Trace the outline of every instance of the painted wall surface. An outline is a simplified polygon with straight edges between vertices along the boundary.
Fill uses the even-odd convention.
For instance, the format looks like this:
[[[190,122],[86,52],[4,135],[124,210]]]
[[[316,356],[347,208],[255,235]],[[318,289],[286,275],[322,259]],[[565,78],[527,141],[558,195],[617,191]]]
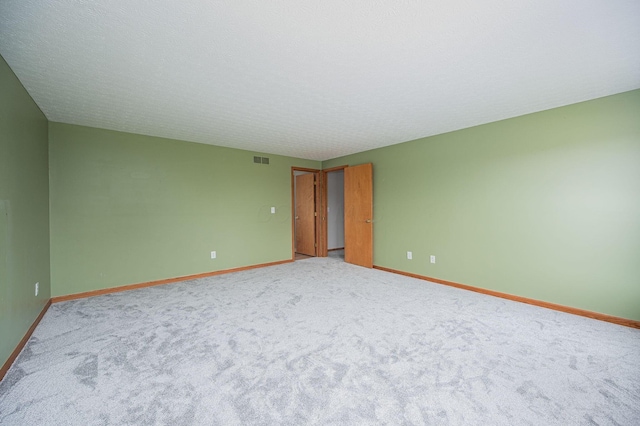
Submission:
[[[344,170],[335,171],[327,173],[327,206],[328,210],[327,215],[327,249],[344,248]]]
[[[323,168],[372,162],[374,170],[374,264],[381,266],[536,299],[633,319],[640,320],[640,90],[621,94],[361,153],[323,162]],[[406,251],[413,251],[413,260],[406,260]],[[436,255],[436,264],[429,264],[429,255]]]
[[[291,214],[291,166],[320,168],[320,162],[270,155],[270,165],[253,163],[253,156],[260,153],[58,123],[49,123],[51,184],[51,260],[52,294],[56,296],[289,259],[292,255]],[[218,259],[210,259],[210,252],[216,250]],[[277,208],[275,214],[269,213],[272,206]]]
[[[0,366],[6,361],[42,310],[50,296],[48,163],[47,120],[1,56],[0,58]],[[39,282],[39,296],[35,296],[35,282]]]

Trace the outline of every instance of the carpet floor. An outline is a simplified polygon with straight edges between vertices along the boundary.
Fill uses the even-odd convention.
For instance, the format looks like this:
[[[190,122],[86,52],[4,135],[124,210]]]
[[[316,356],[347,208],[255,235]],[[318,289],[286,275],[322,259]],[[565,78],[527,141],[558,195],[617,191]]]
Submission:
[[[637,330],[344,263],[336,258],[314,258],[294,263],[67,302],[52,305],[0,386],[0,425],[67,425],[156,424],[179,425],[204,424],[237,425],[366,424],[415,425],[640,425],[640,330]]]

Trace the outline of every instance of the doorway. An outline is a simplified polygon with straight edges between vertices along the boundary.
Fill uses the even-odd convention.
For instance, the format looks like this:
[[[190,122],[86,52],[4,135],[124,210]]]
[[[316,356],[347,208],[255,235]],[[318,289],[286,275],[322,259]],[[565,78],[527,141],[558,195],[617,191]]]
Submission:
[[[335,250],[335,256],[343,258],[346,262],[369,268],[373,267],[373,169],[371,163],[354,166],[344,166],[323,170],[292,167],[292,259],[296,260],[311,257],[326,257]]]
[[[327,251],[324,256],[332,257],[338,259],[344,260],[345,254],[344,231],[344,171],[346,165],[322,171],[324,185],[323,190],[323,234],[326,235],[326,245]]]

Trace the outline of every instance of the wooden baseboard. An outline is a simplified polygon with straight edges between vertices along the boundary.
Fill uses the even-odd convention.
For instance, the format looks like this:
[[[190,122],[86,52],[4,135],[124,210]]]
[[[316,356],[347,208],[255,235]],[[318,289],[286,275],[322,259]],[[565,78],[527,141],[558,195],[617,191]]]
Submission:
[[[640,321],[633,320],[590,311],[542,301],[481,288],[416,274],[374,265],[373,268],[384,271],[411,277],[436,283],[489,295],[545,308],[608,322],[633,328],[640,329]]]
[[[56,303],[73,300],[102,295],[126,291],[148,287],[167,284],[182,281],[207,277],[225,274],[247,270],[271,266],[293,262],[292,258],[285,260],[247,266],[197,274],[165,279],[146,282],[109,288],[61,296],[56,296],[51,299],[51,303]]]
[[[20,342],[0,369],[0,382],[4,377],[9,369],[28,341],[37,326],[52,303],[56,303],[66,301],[119,292],[177,282],[187,280],[213,276],[253,269],[293,262],[292,258],[285,260],[241,267],[198,274],[141,283],[74,294],[54,297],[48,300],[43,309]]]
[[[31,326],[27,331],[7,360],[0,369],[0,381],[2,380],[15,360],[18,356],[28,341],[37,326],[47,311],[51,304],[51,299],[49,299],[36,319]]]
[[[56,303],[71,300],[106,294],[119,292],[193,279],[201,278],[259,268],[293,262],[291,259],[279,261],[191,275],[147,282],[74,294],[64,296],[52,297],[46,304],[36,319],[7,360],[0,369],[0,380],[2,380],[15,360],[26,344],[37,326],[52,303]],[[585,310],[523,297],[453,282],[436,278],[425,276],[379,266],[373,265],[375,269],[463,289],[506,299],[599,320],[633,328],[640,329],[640,321],[633,320]]]

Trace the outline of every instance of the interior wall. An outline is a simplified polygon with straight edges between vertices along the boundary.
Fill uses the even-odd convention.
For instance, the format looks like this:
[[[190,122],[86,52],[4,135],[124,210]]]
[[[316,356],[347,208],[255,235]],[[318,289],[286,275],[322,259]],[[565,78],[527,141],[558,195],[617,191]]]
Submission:
[[[344,248],[344,170],[338,170],[327,173],[327,249]]]
[[[0,56],[0,365],[4,364],[37,317],[50,297],[48,159],[47,120],[5,61]],[[35,296],[35,283],[39,283],[39,295]]]
[[[640,90],[625,93],[365,152],[323,162],[323,168],[372,162],[374,166],[374,264],[385,267],[636,320],[640,320],[640,136]],[[406,251],[413,251],[413,260],[407,260]],[[436,264],[430,264],[430,255],[436,255]]]
[[[248,151],[58,123],[50,123],[51,213],[51,268],[53,297],[155,280],[291,259],[291,166],[319,168],[320,162],[268,154],[270,165],[253,163],[253,156],[263,154]],[[210,259],[210,252],[216,250],[218,258]],[[275,214],[269,213],[272,206],[277,208]]]

